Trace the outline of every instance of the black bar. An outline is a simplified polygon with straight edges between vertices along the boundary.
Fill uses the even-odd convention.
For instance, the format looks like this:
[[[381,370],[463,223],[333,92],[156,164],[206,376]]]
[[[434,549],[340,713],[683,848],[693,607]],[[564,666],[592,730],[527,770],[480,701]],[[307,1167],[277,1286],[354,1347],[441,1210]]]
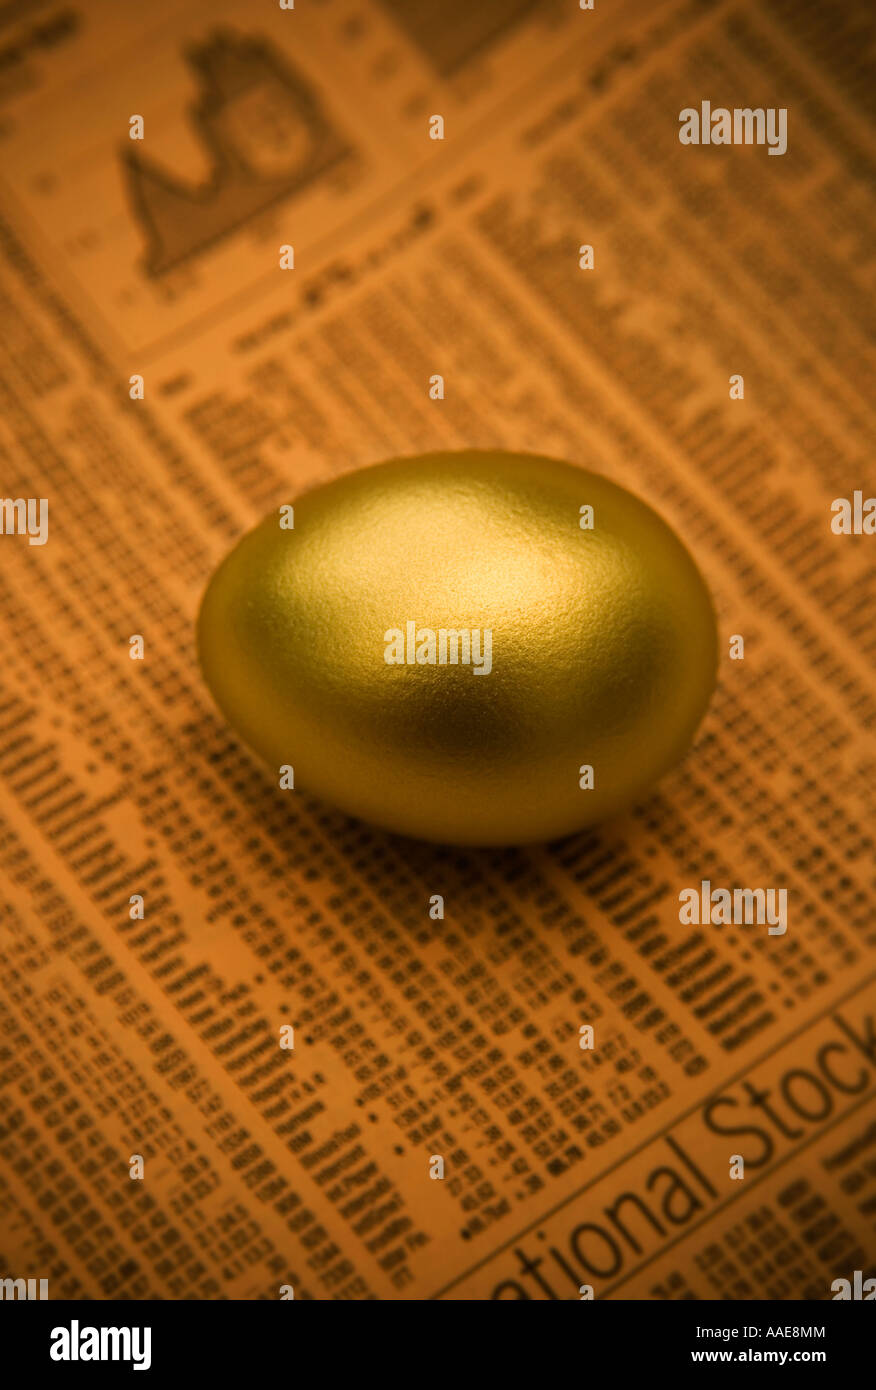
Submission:
[[[576,1386],[596,1370],[620,1378],[643,1373],[650,1383],[679,1373],[707,1377],[715,1370],[767,1365],[781,1371],[812,1367],[832,1377],[869,1367],[876,1330],[876,1299],[864,1297],[819,1302],[574,1300],[567,1313],[523,1315],[497,1311],[488,1314],[472,1305],[420,1303],[429,1309],[425,1325],[413,1302],[303,1305],[303,1300],[132,1302],[7,1301],[0,1303],[4,1364],[15,1364],[19,1377],[38,1371],[53,1378],[136,1375],[134,1361],[142,1362],[142,1373],[163,1379],[178,1372],[214,1377],[216,1386],[231,1383],[235,1376],[282,1376],[292,1384],[303,1372],[335,1383],[348,1360],[353,1374],[383,1384],[435,1384],[442,1376],[477,1372],[470,1353],[477,1346],[483,1351],[482,1369],[494,1385],[503,1360],[508,1357],[510,1385],[523,1381],[525,1360],[535,1358],[539,1385],[549,1387],[573,1372]],[[72,1353],[75,1345],[79,1360],[54,1360],[51,1351]],[[93,1348],[107,1351],[107,1360],[82,1359]],[[101,1329],[126,1329],[106,1338],[101,1346]],[[129,1358],[111,1360],[114,1349]]]

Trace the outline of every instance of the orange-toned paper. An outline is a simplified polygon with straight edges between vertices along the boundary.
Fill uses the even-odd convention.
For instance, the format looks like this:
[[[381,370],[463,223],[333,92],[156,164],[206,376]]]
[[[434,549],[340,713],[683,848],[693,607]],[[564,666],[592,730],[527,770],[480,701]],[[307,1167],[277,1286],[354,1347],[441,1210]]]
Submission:
[[[862,60],[869,7],[846,3],[483,4],[337,0],[321,5],[37,3],[0,7],[0,494],[47,503],[45,543],[9,515],[0,544],[0,1277],[48,1279],[51,1298],[569,1299],[820,1298],[876,1261],[876,929],[874,925],[874,555],[863,506],[873,494],[873,110]],[[719,688],[690,756],[630,815],[584,836],[539,848],[453,852],[385,835],[277,786],[221,719],[197,670],[192,627],[206,579],[238,535],[308,485],[395,454],[493,445],[568,458],[603,472],[648,500],[685,539],[715,594],[722,636]],[[681,143],[679,112],[769,106],[787,112],[787,145]],[[786,890],[785,928],[681,919],[680,893],[712,889]]]

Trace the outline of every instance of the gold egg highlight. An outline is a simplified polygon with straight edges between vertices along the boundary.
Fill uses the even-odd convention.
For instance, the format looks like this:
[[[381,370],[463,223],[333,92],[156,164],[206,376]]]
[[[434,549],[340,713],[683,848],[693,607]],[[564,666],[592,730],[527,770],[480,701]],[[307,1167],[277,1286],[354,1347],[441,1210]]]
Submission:
[[[275,511],[239,542],[210,579],[198,618],[199,656],[208,686],[231,725],[280,777],[281,766],[294,768],[294,788],[394,832],[448,844],[516,844],[562,837],[619,812],[641,797],[687,750],[715,685],[717,629],[708,589],[688,551],[667,524],[647,505],[603,476],[548,458],[495,451],[466,451],[398,459],[346,475],[297,498],[293,513]]]

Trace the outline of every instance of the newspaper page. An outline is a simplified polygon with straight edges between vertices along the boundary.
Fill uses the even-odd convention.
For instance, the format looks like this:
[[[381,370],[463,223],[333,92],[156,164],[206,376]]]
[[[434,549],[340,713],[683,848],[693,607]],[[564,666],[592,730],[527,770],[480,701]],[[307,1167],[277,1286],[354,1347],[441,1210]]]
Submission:
[[[54,1299],[543,1300],[828,1299],[876,1274],[876,933],[874,922],[874,630],[873,441],[874,11],[848,0],[663,0],[580,5],[572,0],[333,0],[254,6],[241,1],[24,0],[0,6],[0,493],[11,503],[0,540],[0,1278],[45,1280]],[[720,623],[719,685],[690,754],[624,817],[543,847],[459,850],[388,835],[276,783],[219,714],[198,670],[193,624],[208,576],[244,531],[308,487],[392,456],[477,447],[535,452],[592,467],[649,502],[683,538],[709,581]],[[684,917],[682,893],[705,886],[784,893],[780,927]],[[709,142],[704,106],[763,110],[762,140]]]

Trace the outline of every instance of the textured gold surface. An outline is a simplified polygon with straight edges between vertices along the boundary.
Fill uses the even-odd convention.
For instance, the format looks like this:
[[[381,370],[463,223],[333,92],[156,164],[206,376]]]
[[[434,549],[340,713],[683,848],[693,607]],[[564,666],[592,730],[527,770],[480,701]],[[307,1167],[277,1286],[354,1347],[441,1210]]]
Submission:
[[[216,700],[236,730],[274,769],[294,765],[296,787],[388,829],[431,840],[479,844],[523,843],[565,835],[625,808],[685,752],[708,702],[715,680],[717,641],[712,604],[699,572],[678,538],[648,506],[599,475],[538,456],[466,451],[396,460],[344,476],[297,499],[294,531],[281,530],[276,512],[245,536],[213,575],[198,618],[202,668]],[[492,629],[492,671],[481,676],[465,665],[386,665],[384,633],[411,620],[420,628]],[[594,766],[594,790],[579,789],[580,765]],[[594,530],[579,529],[579,507],[594,506]]]

